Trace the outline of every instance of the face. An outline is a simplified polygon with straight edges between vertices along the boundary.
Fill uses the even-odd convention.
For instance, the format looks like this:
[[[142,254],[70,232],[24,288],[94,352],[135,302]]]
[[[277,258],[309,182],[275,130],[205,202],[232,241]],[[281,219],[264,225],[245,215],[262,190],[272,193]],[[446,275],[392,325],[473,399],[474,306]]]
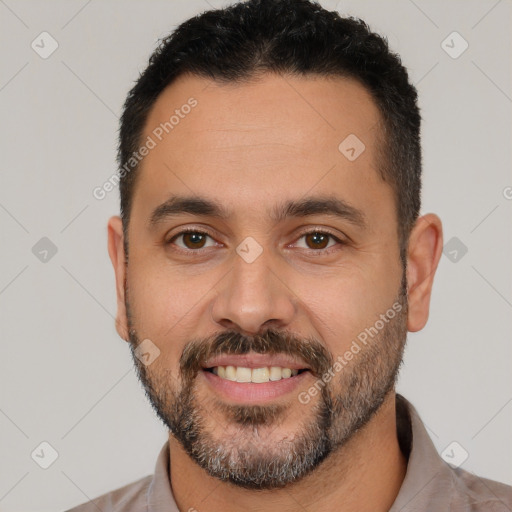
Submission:
[[[156,143],[142,161],[135,188],[128,232],[128,263],[117,270],[118,283],[123,282],[118,329],[130,341],[137,371],[155,410],[192,459],[213,476],[249,488],[276,488],[301,479],[347,442],[359,428],[369,422],[394,385],[407,333],[407,295],[404,270],[400,260],[394,197],[391,187],[381,179],[378,169],[379,112],[365,89],[354,81],[342,79],[276,77],[268,75],[251,84],[224,85],[185,75],[162,93],[150,113],[143,139],[152,138]],[[154,134],[178,109],[179,120],[160,139]],[[143,347],[150,357],[137,358],[137,347]]]

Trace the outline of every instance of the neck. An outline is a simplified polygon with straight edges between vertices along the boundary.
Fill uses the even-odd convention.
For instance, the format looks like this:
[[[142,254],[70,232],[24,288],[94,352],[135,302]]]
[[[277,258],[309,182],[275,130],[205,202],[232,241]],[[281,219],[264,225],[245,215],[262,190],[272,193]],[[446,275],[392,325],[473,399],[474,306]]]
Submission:
[[[282,489],[256,491],[244,489],[211,477],[189,457],[172,435],[169,436],[171,485],[174,497],[180,511],[201,512],[205,510],[212,512],[254,512],[264,510],[268,512],[296,512],[298,507],[327,512],[387,512],[394,502],[405,476],[407,462],[399,448],[396,425],[395,395],[392,391],[370,422],[352,437],[348,443],[332,454],[312,473],[301,480]]]

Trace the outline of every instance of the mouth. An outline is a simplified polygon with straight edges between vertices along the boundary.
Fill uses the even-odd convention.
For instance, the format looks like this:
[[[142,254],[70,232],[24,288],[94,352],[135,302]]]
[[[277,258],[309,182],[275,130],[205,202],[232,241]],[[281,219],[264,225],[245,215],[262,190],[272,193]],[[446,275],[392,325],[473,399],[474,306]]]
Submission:
[[[260,403],[267,402],[288,394],[297,389],[312,371],[305,363],[291,358],[287,355],[253,354],[235,355],[226,354],[212,358],[204,364],[201,373],[210,389],[223,399],[240,403]]]

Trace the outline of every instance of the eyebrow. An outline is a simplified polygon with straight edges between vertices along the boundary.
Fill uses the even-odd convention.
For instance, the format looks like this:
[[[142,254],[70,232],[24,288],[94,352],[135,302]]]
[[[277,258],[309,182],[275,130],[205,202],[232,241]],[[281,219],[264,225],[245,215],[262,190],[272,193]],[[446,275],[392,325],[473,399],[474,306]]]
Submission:
[[[343,219],[362,229],[366,228],[366,217],[363,212],[341,199],[333,196],[315,196],[297,200],[290,200],[274,207],[268,214],[272,222],[279,223],[288,218],[302,218],[322,214]],[[222,204],[216,201],[196,196],[182,196],[174,195],[153,210],[149,222],[149,227],[153,228],[162,221],[184,214],[189,214],[204,217],[210,217],[226,221],[232,214]]]

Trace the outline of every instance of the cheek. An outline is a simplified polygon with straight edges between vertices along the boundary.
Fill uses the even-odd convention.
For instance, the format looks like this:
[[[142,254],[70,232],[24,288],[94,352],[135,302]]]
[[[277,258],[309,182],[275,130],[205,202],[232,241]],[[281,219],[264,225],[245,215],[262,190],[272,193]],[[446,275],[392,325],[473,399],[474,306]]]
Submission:
[[[332,353],[338,354],[345,351],[358,334],[374,324],[376,320],[390,308],[396,296],[395,281],[389,277],[377,279],[368,269],[350,273],[350,275],[342,273],[323,278],[320,283],[313,281],[303,280],[297,295],[303,298],[304,307],[314,328],[325,342]],[[299,289],[296,284],[294,289]]]
[[[137,264],[134,258],[131,262],[131,267],[128,272],[128,292],[133,326],[141,339],[149,338],[164,352],[171,358],[177,361],[181,355],[185,343],[200,336],[201,328],[198,318],[206,318],[205,315],[209,315],[207,307],[208,301],[213,296],[215,280],[206,274],[193,276],[187,275],[182,271],[171,269],[158,263],[151,265],[151,258],[145,258],[144,264]]]

